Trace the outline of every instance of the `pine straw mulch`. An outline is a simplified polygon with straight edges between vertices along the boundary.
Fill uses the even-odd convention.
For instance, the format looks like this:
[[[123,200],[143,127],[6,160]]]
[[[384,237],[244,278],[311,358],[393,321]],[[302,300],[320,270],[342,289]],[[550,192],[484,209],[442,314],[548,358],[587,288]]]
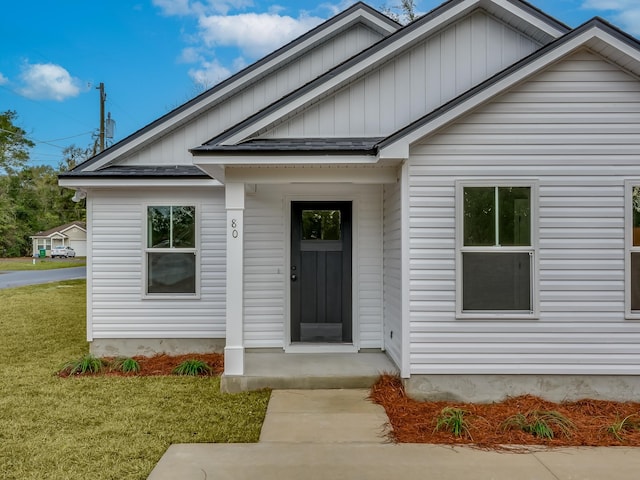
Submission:
[[[498,403],[480,404],[433,401],[420,402],[410,399],[405,393],[401,380],[395,376],[383,375],[379,381],[371,388],[370,399],[385,408],[391,429],[388,435],[390,440],[399,443],[462,444],[484,449],[518,451],[525,451],[533,445],[548,447],[579,446],[640,446],[640,403],[591,400],[587,399],[573,402],[553,403],[531,395],[512,397]],[[567,435],[555,429],[554,439],[543,439],[522,431],[503,427],[504,421],[515,414],[524,414],[535,411],[556,411],[568,418],[575,426]],[[457,437],[446,431],[435,431],[438,416],[444,407],[454,407],[464,410],[470,434]],[[629,416],[636,421],[634,427],[619,432],[617,439],[609,428]]]
[[[199,360],[204,362],[212,368],[211,375],[220,375],[224,370],[224,355],[219,353],[199,354],[192,354],[172,355],[164,354],[160,354],[152,356],[135,356],[131,357],[139,363],[140,369],[138,373],[124,373],[108,366],[116,360],[116,357],[102,357],[102,359],[107,365],[101,372],[93,375],[122,376],[159,376],[172,375],[175,368],[183,362],[187,360]],[[57,374],[62,377],[69,377],[67,372],[61,371]]]

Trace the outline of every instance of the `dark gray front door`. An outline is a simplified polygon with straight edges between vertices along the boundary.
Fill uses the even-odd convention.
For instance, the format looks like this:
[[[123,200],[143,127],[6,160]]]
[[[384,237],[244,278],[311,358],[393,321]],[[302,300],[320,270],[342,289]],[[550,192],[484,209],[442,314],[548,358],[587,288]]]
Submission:
[[[351,202],[292,202],[291,233],[291,269],[290,273],[291,293],[291,342],[352,343],[351,296],[351,252],[352,244],[351,221]]]

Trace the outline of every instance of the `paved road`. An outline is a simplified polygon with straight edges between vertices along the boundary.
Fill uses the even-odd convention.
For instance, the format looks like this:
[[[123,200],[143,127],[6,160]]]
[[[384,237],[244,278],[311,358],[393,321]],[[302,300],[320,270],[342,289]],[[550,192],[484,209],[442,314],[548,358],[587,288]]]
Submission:
[[[4,272],[0,271],[0,289],[17,287],[29,285],[40,284],[65,280],[78,279],[86,278],[86,267],[73,267],[60,269],[33,271],[14,271]]]

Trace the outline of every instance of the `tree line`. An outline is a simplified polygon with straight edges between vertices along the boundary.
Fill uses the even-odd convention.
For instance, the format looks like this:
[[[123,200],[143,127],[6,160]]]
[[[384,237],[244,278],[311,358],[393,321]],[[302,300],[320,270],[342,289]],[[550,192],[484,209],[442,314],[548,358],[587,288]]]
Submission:
[[[85,200],[75,203],[71,199],[75,193],[71,190],[58,187],[58,174],[69,170],[90,156],[90,149],[83,149],[72,145],[63,150],[57,168],[46,165],[30,166],[30,151],[35,145],[27,136],[26,132],[16,125],[17,113],[11,110],[0,112],[0,257],[30,256],[32,252],[31,236],[41,231],[47,230],[74,221],[84,221],[86,217]]]

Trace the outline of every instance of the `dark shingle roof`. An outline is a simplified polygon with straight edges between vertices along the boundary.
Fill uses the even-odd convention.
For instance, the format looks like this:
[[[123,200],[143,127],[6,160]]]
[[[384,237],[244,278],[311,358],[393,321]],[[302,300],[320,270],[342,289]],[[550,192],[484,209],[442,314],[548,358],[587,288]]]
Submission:
[[[189,150],[195,155],[203,155],[214,153],[222,153],[230,155],[238,155],[256,153],[277,153],[285,155],[289,153],[294,155],[324,153],[350,155],[367,154],[377,154],[376,144],[381,141],[383,137],[373,138],[289,138],[255,139],[235,145],[225,145],[207,144]]]
[[[160,177],[181,178],[210,178],[206,173],[194,166],[190,165],[169,165],[165,166],[113,166],[94,171],[84,172],[75,170],[60,174],[58,178],[72,178],[76,177],[89,178],[126,178],[130,177],[141,178],[156,178]]]

